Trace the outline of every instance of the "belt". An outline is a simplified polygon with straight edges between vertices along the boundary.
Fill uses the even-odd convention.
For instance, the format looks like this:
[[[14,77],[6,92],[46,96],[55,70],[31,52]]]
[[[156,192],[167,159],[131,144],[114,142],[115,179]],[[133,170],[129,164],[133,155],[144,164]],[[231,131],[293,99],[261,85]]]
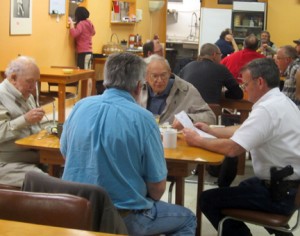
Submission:
[[[285,186],[287,187],[285,188],[298,188],[300,184],[300,180],[287,180],[283,181],[279,181]],[[262,180],[263,184],[267,187],[269,188],[271,184],[270,180]]]
[[[136,210],[124,209],[117,209],[121,217],[123,218],[129,215],[129,214],[133,214],[140,213],[144,211],[144,209],[140,210]]]

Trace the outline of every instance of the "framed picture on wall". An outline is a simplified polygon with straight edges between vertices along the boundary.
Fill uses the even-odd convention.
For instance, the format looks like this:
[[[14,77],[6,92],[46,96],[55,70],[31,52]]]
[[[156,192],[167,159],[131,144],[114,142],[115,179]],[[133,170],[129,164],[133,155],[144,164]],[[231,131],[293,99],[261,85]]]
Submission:
[[[32,34],[32,0],[10,0],[11,7],[10,16],[10,35],[28,35]]]
[[[240,1],[247,2],[257,2],[257,0],[218,0],[218,4],[233,4],[233,1],[242,2]]]

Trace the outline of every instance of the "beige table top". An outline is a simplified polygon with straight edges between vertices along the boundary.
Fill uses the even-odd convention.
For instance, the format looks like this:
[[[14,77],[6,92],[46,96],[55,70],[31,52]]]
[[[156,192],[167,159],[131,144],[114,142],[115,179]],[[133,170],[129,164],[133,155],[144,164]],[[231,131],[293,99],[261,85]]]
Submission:
[[[43,236],[56,236],[54,235],[61,236],[110,236],[115,235],[117,234],[112,234],[97,232],[88,231],[73,229],[57,227],[42,225],[33,224],[14,221],[9,221],[0,219],[0,235],[5,236],[32,236],[36,235]]]

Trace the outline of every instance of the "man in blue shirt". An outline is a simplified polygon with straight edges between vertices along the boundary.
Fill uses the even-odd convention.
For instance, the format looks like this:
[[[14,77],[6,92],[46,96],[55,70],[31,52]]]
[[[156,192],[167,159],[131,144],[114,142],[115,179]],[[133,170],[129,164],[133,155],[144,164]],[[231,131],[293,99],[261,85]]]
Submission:
[[[110,55],[105,65],[104,74],[104,85],[106,89],[103,95],[88,97],[78,102],[64,125],[61,141],[61,151],[66,160],[64,172],[62,179],[67,180],[98,185],[104,187],[109,194],[114,204],[123,218],[130,235],[154,235],[158,234],[175,235],[195,235],[196,219],[194,214],[184,207],[170,204],[160,201],[166,186],[167,169],[159,130],[152,114],[140,106],[136,102],[139,96],[146,72],[146,65],[141,57],[128,53]]]

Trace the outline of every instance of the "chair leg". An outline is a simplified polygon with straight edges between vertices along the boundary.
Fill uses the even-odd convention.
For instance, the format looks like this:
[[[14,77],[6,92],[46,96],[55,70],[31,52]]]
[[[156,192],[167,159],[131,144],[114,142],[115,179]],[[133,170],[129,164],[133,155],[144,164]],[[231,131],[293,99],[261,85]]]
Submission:
[[[172,203],[172,192],[175,182],[176,181],[172,181],[170,184],[169,188],[168,197],[168,203]]]

